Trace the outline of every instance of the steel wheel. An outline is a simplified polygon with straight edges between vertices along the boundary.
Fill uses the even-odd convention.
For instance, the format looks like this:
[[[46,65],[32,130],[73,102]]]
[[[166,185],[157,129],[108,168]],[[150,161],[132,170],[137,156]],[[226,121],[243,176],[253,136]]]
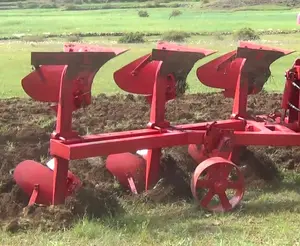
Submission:
[[[223,158],[219,157],[212,157],[200,163],[197,167],[193,175],[191,182],[191,189],[194,197],[199,204],[199,205],[208,210],[215,212],[222,212],[229,211],[236,207],[242,199],[244,194],[245,187],[244,186],[244,178],[242,174],[237,166],[231,162]]]

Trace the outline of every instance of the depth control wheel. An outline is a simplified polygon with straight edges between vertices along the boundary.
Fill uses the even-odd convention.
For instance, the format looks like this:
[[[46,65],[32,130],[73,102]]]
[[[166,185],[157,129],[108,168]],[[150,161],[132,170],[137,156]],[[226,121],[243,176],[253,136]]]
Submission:
[[[223,158],[219,157],[212,157],[200,163],[197,167],[193,175],[191,182],[191,187],[192,193],[199,205],[208,210],[215,212],[222,212],[229,211],[236,207],[243,198],[245,188],[243,175],[237,166],[231,162]]]

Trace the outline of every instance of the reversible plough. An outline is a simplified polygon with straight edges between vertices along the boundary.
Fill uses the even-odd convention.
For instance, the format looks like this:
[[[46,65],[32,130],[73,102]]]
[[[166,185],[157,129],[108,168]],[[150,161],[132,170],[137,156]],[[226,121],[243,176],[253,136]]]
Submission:
[[[26,93],[35,100],[53,103],[51,107],[57,112],[56,127],[50,138],[50,153],[53,158],[46,166],[31,160],[22,161],[14,170],[14,177],[17,183],[30,197],[29,204],[57,205],[62,203],[82,185],[78,177],[69,171],[69,161],[99,156],[106,156],[106,168],[114,175],[121,185],[134,193],[138,193],[153,188],[160,178],[160,161],[162,148],[187,145],[189,153],[197,164],[191,180],[191,190],[194,197],[202,207],[211,211],[228,211],[237,206],[243,197],[245,188],[243,175],[237,164],[239,149],[244,146],[300,146],[300,140],[300,60],[296,60],[292,69],[286,71],[286,83],[282,101],[283,114],[276,113],[255,116],[247,114],[247,101],[248,95],[259,93],[271,75],[269,66],[278,59],[293,52],[276,48],[272,48],[242,41],[237,49],[210,61],[197,69],[197,77],[205,85],[224,90],[225,97],[233,98],[232,116],[228,120],[180,125],[171,125],[165,118],[166,103],[177,96],[178,81],[185,79],[197,61],[216,52],[211,50],[193,48],[167,43],[161,43],[150,53],[141,57],[118,70],[114,74],[115,83],[124,91],[145,96],[151,106],[149,123],[145,125],[145,129],[81,136],[72,129],[72,112],[91,104],[91,89],[94,76],[103,65],[111,59],[127,51],[126,49],[107,48],[89,45],[65,45],[64,52],[31,52],[31,63],[36,69],[22,80],[22,85]]]

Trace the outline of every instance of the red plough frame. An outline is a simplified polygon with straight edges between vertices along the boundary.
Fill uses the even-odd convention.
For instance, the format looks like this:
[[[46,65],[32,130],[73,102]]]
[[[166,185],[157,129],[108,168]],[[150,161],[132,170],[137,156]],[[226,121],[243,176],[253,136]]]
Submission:
[[[244,192],[244,179],[238,167],[232,162],[239,147],[251,145],[272,146],[300,146],[299,123],[300,112],[299,89],[299,61],[295,62],[294,67],[286,73],[287,80],[282,106],[285,111],[283,115],[273,114],[265,116],[251,116],[246,113],[248,95],[260,92],[270,75],[269,66],[277,59],[293,52],[242,42],[237,49],[213,60],[198,68],[197,75],[200,81],[207,86],[224,89],[224,95],[234,99],[231,119],[220,121],[172,126],[165,118],[166,102],[175,98],[178,78],[185,79],[198,60],[215,53],[214,51],[161,43],[150,53],[134,61],[114,73],[114,80],[120,88],[131,93],[145,95],[151,105],[150,120],[145,129],[83,136],[72,130],[72,111],[91,103],[91,87],[94,76],[101,66],[110,59],[126,51],[121,49],[108,49],[101,47],[66,46],[65,52],[32,52],[32,63],[37,69],[22,80],[22,84],[25,91],[36,100],[52,102],[56,104],[53,108],[58,111],[56,129],[50,140],[50,151],[54,161],[53,174],[49,169],[32,172],[33,177],[29,177],[26,169],[41,165],[28,160],[18,165],[14,173],[16,181],[28,194],[32,195],[31,203],[60,204],[81,185],[79,179],[68,171],[69,161],[73,160],[99,156],[107,156],[107,168],[117,177],[121,184],[130,188],[134,193],[152,188],[160,178],[160,167],[161,149],[167,147],[189,145],[188,151],[198,164],[191,182],[191,189],[195,198],[204,208],[214,211],[227,211],[233,209],[242,199]],[[148,150],[140,157],[130,153],[139,150]],[[219,204],[210,204],[215,195],[219,198]],[[198,189],[207,190],[206,194],[200,198]],[[230,172],[235,172],[236,180],[229,179]],[[232,198],[227,195],[226,190],[234,190]],[[41,173],[47,177],[47,182],[40,179]],[[44,97],[44,90],[48,90],[48,96]],[[35,189],[39,184],[40,190]],[[135,184],[142,183],[142,187]]]

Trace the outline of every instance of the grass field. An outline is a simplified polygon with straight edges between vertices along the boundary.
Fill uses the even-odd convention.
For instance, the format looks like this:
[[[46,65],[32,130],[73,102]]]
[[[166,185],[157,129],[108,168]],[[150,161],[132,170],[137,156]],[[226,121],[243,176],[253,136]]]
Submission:
[[[42,43],[27,43],[16,41],[7,41],[0,43],[0,48],[2,51],[0,58],[1,67],[0,65],[0,97],[3,98],[18,96],[26,96],[20,84],[23,77],[31,72],[30,57],[30,51],[62,51],[63,41],[58,39]],[[93,85],[93,95],[103,92],[110,94],[122,92],[117,86],[113,79],[113,72],[137,58],[149,52],[154,48],[159,37],[149,37],[146,43],[142,44],[118,44],[115,37],[107,38],[100,37],[98,38],[86,38],[81,42],[96,43],[107,46],[116,47],[126,47],[131,49],[128,52],[118,57],[111,60],[103,66],[96,76]],[[262,36],[259,42],[267,45],[297,51],[290,55],[277,60],[271,67],[272,75],[265,87],[269,91],[283,91],[285,81],[284,74],[287,69],[291,67],[294,61],[298,56],[298,43],[300,40],[300,35],[293,34],[287,35],[272,35]],[[208,61],[236,48],[239,42],[233,41],[232,36],[228,36],[223,40],[218,40],[214,37],[205,36],[203,37],[195,36],[186,41],[187,45],[215,50],[219,52],[196,63],[193,69],[188,76],[189,91],[191,93],[212,91],[212,89],[204,86],[200,83],[196,76],[196,69],[201,65]]]
[[[105,246],[116,245],[156,245],[175,246],[228,245],[262,245],[295,246],[300,244],[299,226],[300,214],[299,176],[287,175],[286,180],[279,188],[268,188],[252,190],[248,190],[240,207],[231,213],[223,214],[211,214],[197,209],[194,205],[182,202],[166,205],[152,205],[139,204],[127,205],[125,214],[117,217],[94,221],[83,220],[72,229],[68,231],[55,233],[42,233],[38,231],[29,231],[12,235],[4,232],[0,233],[0,245],[22,245],[29,244],[33,246],[40,245],[101,245]]]
[[[233,31],[243,27],[251,27],[257,30],[277,29],[284,30],[292,30],[297,28],[295,19],[297,10],[285,10],[259,11],[253,10],[228,12],[204,11],[196,8],[182,8],[183,14],[173,19],[167,20],[171,9],[148,9],[150,18],[139,18],[135,9],[84,11],[36,10],[13,10],[0,12],[0,37],[12,37],[16,35],[31,35],[56,34],[86,32],[127,32],[131,31],[154,32],[162,33],[169,30],[180,30],[192,32],[198,32],[207,31],[211,32],[222,31]],[[64,39],[55,39],[40,43],[29,43],[10,41],[0,42],[1,55],[0,60],[2,64],[0,68],[0,97],[25,96],[20,86],[20,79],[30,72],[30,51],[61,51]],[[108,62],[96,76],[93,93],[105,92],[110,93],[120,92],[112,79],[112,72],[136,58],[150,51],[160,37],[156,36],[146,37],[147,43],[141,44],[121,45],[131,48],[129,52]],[[194,36],[186,41],[189,45],[218,50],[217,54],[199,61],[188,77],[188,81],[190,85],[190,92],[197,92],[210,90],[198,83],[195,73],[196,67],[221,54],[235,48],[237,44],[230,35],[219,41],[215,36]],[[283,75],[285,70],[290,66],[299,53],[295,53],[276,62],[272,67],[273,76],[265,88],[269,90],[282,90],[284,81]],[[260,42],[291,49],[298,50],[299,34],[290,34],[288,35],[274,35],[262,36]],[[117,46],[117,37],[95,37],[93,38],[84,38],[82,42],[93,42],[106,45]]]
[[[99,221],[82,221],[69,231],[56,233],[41,233],[37,230],[24,232],[12,235],[6,232],[0,232],[0,245],[140,245],[281,245],[300,245],[299,223],[300,215],[299,174],[289,174],[279,188],[248,190],[240,208],[236,211],[226,214],[208,214],[201,210],[195,209],[194,205],[181,202],[174,204],[152,206],[143,204],[136,204],[126,207],[127,213],[116,218],[110,218]],[[199,9],[184,9],[184,15],[168,20],[169,9],[148,9],[150,17],[142,19],[137,16],[136,10],[114,10],[67,12],[44,10],[20,10],[0,12],[0,37],[8,37],[18,34],[28,34],[39,35],[43,33],[86,32],[125,32],[132,31],[155,32],[162,32],[172,29],[190,31],[233,31],[245,26],[257,29],[276,29],[289,30],[297,28],[295,22],[297,10],[252,11],[224,12],[203,12]],[[31,71],[30,62],[30,51],[61,51],[64,40],[55,39],[40,43],[36,43],[17,41],[0,41],[0,98],[15,97],[25,97],[19,81]],[[113,71],[136,58],[149,52],[160,37],[148,37],[146,44],[118,45],[115,37],[84,38],[82,42],[90,42],[113,46],[123,46],[132,48],[129,52],[108,62],[96,76],[93,86],[93,94],[121,92],[113,81]],[[193,36],[185,42],[193,46],[218,50],[217,54],[199,61],[189,75],[188,82],[192,93],[210,91],[197,80],[195,73],[196,68],[209,60],[235,48],[238,44],[228,35],[221,41],[212,36]],[[279,60],[271,66],[273,76],[267,84],[266,89],[270,91],[282,91],[285,81],[284,74],[285,70],[291,67],[294,60],[298,57],[300,53],[296,52]],[[261,36],[260,43],[287,49],[299,50],[300,33],[288,35],[273,35]]]
[[[212,11],[206,12],[199,8],[180,8],[183,14],[173,19],[167,20],[172,9],[168,8],[160,8],[158,9],[147,9],[150,17],[146,18],[140,18],[137,13],[137,9],[123,9],[88,11],[71,11],[49,10],[20,10],[4,11],[0,12],[0,37],[7,37],[20,34],[27,34],[39,35],[46,33],[57,34],[75,32],[128,32],[132,31],[151,32],[163,32],[172,29],[194,32],[210,31],[209,32],[237,30],[244,27],[250,27],[256,29],[275,29],[286,30],[297,29],[296,20],[297,10],[258,11],[248,11],[220,12]]]

